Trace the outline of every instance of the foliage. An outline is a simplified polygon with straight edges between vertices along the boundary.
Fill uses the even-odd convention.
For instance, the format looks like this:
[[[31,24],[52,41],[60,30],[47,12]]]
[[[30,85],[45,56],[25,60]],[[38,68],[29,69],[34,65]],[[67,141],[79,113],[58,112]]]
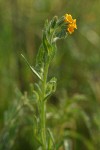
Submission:
[[[61,1],[57,0],[52,1],[48,0],[35,0],[25,1],[21,0],[9,1],[1,1],[0,2],[0,37],[0,105],[0,128],[1,132],[0,139],[0,146],[6,146],[0,149],[10,149],[14,150],[27,149],[36,149],[39,143],[35,139],[33,129],[36,125],[33,120],[37,120],[35,116],[33,117],[34,112],[38,115],[35,98],[39,99],[35,91],[40,90],[37,84],[31,86],[32,92],[30,93],[29,83],[37,82],[37,78],[28,70],[20,55],[21,53],[25,55],[32,65],[35,63],[35,58],[41,39],[41,32],[44,20],[51,17],[56,14],[60,16],[66,12],[71,12],[78,22],[78,30],[72,36],[68,37],[68,40],[62,40],[57,43],[59,49],[51,63],[48,79],[52,81],[49,83],[53,86],[52,82],[55,78],[51,79],[54,74],[57,79],[57,90],[54,94],[55,88],[52,94],[47,96],[48,99],[47,104],[47,125],[54,134],[54,139],[57,146],[60,150],[64,148],[74,150],[87,149],[93,149],[97,150],[100,149],[100,108],[99,110],[100,102],[100,78],[99,80],[100,72],[100,55],[99,51],[100,17],[99,18],[100,13],[99,6],[100,2],[98,0],[84,1],[79,0],[76,2],[65,0]],[[41,74],[43,70],[39,70],[38,65],[33,68]],[[25,103],[32,103],[35,109],[33,110]],[[17,86],[21,92],[17,91],[15,95],[14,91]],[[53,89],[48,86],[47,93],[50,94],[48,91]],[[21,112],[16,110],[22,105]],[[47,136],[49,136],[51,132],[47,131]],[[15,121],[13,124],[11,120]],[[24,91],[27,91],[24,95]]]

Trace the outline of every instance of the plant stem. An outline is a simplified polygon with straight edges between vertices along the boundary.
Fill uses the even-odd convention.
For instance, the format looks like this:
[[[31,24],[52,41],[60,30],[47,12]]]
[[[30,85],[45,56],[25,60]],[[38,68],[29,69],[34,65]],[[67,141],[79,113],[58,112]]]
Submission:
[[[41,131],[41,135],[43,147],[43,150],[46,150],[46,144],[47,146],[46,142],[47,144],[46,137],[46,101],[44,101],[45,97],[46,87],[47,80],[48,70],[49,64],[46,64],[44,68],[44,72],[43,79],[41,86],[42,91],[41,102],[40,108],[41,106],[40,110],[41,109],[40,113],[40,117]]]

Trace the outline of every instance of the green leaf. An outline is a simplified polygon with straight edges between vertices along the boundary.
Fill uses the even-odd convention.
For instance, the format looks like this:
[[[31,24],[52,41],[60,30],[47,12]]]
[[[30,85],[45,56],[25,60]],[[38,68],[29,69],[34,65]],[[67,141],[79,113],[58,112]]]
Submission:
[[[48,141],[48,150],[54,150],[55,148],[53,147],[55,147],[53,135],[51,131],[49,130],[51,129],[47,129],[48,133],[47,139]]]
[[[60,39],[66,38],[67,37],[67,33],[65,28],[62,27],[60,31],[56,33],[56,36]]]
[[[65,39],[66,38],[68,34],[67,33],[67,27],[66,23],[64,23],[60,26],[58,26],[58,28],[56,30],[55,34],[57,39]]]
[[[45,102],[52,94],[53,93],[56,91],[56,83],[57,79],[54,77],[47,83],[46,90],[46,95],[44,99]]]
[[[38,119],[36,115],[34,115],[33,118],[33,128],[34,134],[35,136],[38,132]]]
[[[36,60],[36,64],[41,63],[42,63],[43,59],[44,51],[43,44],[41,44],[39,48],[39,50],[37,54]]]
[[[39,96],[37,92],[34,90],[33,91],[33,101],[35,98],[38,102],[39,99]]]
[[[58,18],[57,16],[54,16],[50,23],[50,27],[53,28],[55,27],[57,22]]]
[[[43,72],[44,61],[44,57],[43,59],[44,55],[44,49],[43,44],[41,44],[36,58],[36,68],[42,76]]]
[[[41,77],[37,72],[29,63],[25,57],[21,54],[21,55],[24,59],[33,73],[41,80],[43,79]]]
[[[49,52],[50,51],[52,50],[52,47],[49,42],[47,38],[46,32],[44,30],[43,35],[43,40],[44,54],[44,62],[47,63],[48,63],[50,59]]]
[[[64,22],[64,16],[62,17],[59,19],[58,18],[57,25],[57,26],[61,26]]]
[[[35,83],[34,85],[36,88],[36,90],[39,91],[37,92],[41,94],[42,92],[40,87],[39,84]]]
[[[46,63],[51,62],[55,55],[55,49],[54,44],[50,44],[49,40],[48,39],[45,31],[44,30],[43,36],[43,40],[44,52],[45,50],[44,55],[44,62]]]
[[[56,84],[57,80],[54,76],[47,84],[46,90],[47,88],[46,93],[48,95],[55,92],[56,90]]]

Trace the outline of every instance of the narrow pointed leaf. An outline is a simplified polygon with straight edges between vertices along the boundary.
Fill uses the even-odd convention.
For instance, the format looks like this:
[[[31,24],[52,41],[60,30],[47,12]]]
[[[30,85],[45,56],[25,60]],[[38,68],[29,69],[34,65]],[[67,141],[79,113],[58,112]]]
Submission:
[[[21,54],[21,55],[24,59],[25,61],[28,65],[32,72],[41,80],[42,80],[41,77],[37,72],[29,63],[25,57]]]

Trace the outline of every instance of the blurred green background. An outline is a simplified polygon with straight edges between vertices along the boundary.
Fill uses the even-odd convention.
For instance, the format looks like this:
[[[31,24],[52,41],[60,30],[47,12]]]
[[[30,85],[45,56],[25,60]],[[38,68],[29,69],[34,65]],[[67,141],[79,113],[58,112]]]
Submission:
[[[81,134],[85,139],[90,140],[91,144],[95,147],[95,150],[99,150],[100,148],[100,87],[100,7],[100,0],[83,0],[85,1],[79,0],[75,1],[71,0],[31,0],[0,0],[0,130],[2,131],[4,124],[4,115],[10,104],[15,100],[16,94],[15,95],[16,88],[19,88],[22,93],[25,91],[29,91],[29,84],[35,82],[36,78],[31,72],[19,54],[23,53],[27,58],[32,65],[34,65],[37,52],[40,44],[41,44],[42,32],[43,27],[46,19],[52,19],[52,17],[56,15],[60,17],[66,13],[72,14],[73,18],[77,18],[77,25],[78,29],[74,33],[73,35],[69,35],[67,39],[57,42],[58,50],[54,60],[51,65],[50,72],[50,76],[55,76],[58,80],[57,91],[51,98],[48,104],[49,109],[54,113],[59,113],[56,111],[61,111],[62,116],[59,122],[60,126],[58,126],[58,122],[54,121],[50,124],[48,120],[48,126],[55,128],[55,136],[59,128],[63,128],[62,124],[67,123],[68,128],[76,128],[77,132]],[[89,126],[87,127],[83,121],[78,112],[70,117],[76,122],[76,126],[72,127],[73,125],[73,121],[70,121],[70,125],[66,117],[65,112],[67,113],[66,108],[63,103],[63,101],[78,99],[78,105],[87,115],[88,122]],[[82,145],[82,142],[76,142],[75,146],[69,149],[79,150]],[[89,148],[83,146],[81,150],[85,150]],[[21,145],[24,145],[19,143],[20,147],[16,149],[21,149]],[[62,146],[59,150],[63,150]],[[86,99],[82,101],[81,99]],[[72,111],[72,107],[70,111]],[[92,148],[89,149],[92,150]]]

